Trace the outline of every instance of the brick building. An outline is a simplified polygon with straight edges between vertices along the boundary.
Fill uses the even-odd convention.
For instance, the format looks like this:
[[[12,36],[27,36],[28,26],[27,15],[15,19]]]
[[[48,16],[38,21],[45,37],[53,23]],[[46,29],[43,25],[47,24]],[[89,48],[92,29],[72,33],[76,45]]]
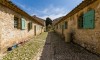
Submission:
[[[19,8],[11,2],[7,0],[0,0],[0,52],[2,53],[8,50],[6,49],[8,48],[14,45],[14,44],[18,44],[18,43],[26,41],[30,38],[36,36],[34,35],[38,35],[43,32],[44,32],[44,24],[39,22],[37,19],[35,19]]]
[[[78,44],[87,49],[91,51],[92,52],[100,54],[100,26],[99,28],[100,24],[100,0],[85,0],[81,3],[69,13],[64,17],[54,24],[55,28],[55,30],[58,34],[63,35],[63,38],[64,36],[66,42],[70,42],[71,41]]]

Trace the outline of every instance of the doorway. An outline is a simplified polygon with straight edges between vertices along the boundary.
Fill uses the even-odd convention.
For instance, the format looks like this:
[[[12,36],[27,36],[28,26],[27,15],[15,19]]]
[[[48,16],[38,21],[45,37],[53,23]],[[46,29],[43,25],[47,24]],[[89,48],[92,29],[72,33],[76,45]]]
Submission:
[[[64,35],[64,25],[62,25],[62,35]]]
[[[34,27],[34,34],[36,37],[36,24]]]

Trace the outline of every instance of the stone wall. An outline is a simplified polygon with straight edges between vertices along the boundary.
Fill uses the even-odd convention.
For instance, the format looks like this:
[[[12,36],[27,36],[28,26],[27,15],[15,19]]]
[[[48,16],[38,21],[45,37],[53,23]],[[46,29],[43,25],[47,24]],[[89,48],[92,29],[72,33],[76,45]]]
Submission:
[[[73,41],[79,44],[89,50],[93,52],[100,53],[100,48],[99,50],[100,46],[99,48],[100,44],[99,46],[100,43],[99,41],[100,39],[100,38],[97,37],[100,37],[100,35],[98,35],[100,32],[100,27],[98,26],[100,26],[99,22],[100,24],[100,19],[99,20],[98,15],[100,17],[100,15],[97,14],[100,12],[100,9],[96,8],[99,7],[100,7],[100,1],[98,1],[85,8],[82,10],[85,12],[89,9],[87,8],[91,8],[95,10],[95,29],[78,29],[76,28],[78,27],[74,27],[77,29],[73,30],[75,31],[74,38],[75,40]],[[98,10],[99,10],[99,11],[98,12]],[[79,13],[80,13],[80,12],[79,11]],[[78,19],[77,18],[77,20],[78,20]]]
[[[28,29],[28,24],[31,20],[28,18],[24,16],[23,17],[26,19],[26,29],[24,30],[19,29],[15,28],[14,27],[14,15],[20,18],[22,17],[22,15],[19,14],[14,11],[13,11],[8,8],[4,6],[0,5],[0,42],[1,46],[0,44],[1,52],[2,52],[6,51],[8,47],[13,46],[11,45],[24,41],[29,39],[27,38],[30,38],[34,36],[34,25],[39,26],[41,26],[36,23],[35,24],[33,20],[33,25],[31,30],[29,32]],[[37,35],[41,33],[41,29],[38,29],[37,31]]]
[[[66,21],[68,22],[68,29],[67,30],[65,29],[64,31],[65,41],[68,41],[68,43],[70,39],[73,38],[73,41],[78,44],[91,51],[95,53],[99,53],[100,55],[100,26],[99,28],[100,24],[100,1],[98,0],[97,1],[90,5],[86,7],[77,13],[65,20]],[[88,10],[89,9],[91,8],[95,10],[95,29],[79,29],[78,26],[78,22],[77,24],[78,20],[78,16],[82,13],[86,13]],[[73,33],[73,37],[71,37],[71,35],[69,34]],[[60,32],[58,30],[55,31]]]

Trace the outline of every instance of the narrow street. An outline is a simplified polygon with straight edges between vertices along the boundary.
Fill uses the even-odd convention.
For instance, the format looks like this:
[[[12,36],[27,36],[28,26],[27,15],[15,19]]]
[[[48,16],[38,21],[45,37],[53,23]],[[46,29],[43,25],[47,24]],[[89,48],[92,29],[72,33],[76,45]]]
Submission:
[[[100,60],[100,0],[28,0],[0,0],[0,60]]]
[[[47,36],[47,33],[44,33],[40,35],[35,38],[31,39],[30,41],[25,43],[24,45],[20,46],[7,54],[3,59],[4,60],[100,60],[100,57],[94,54],[89,52],[83,48],[79,46],[72,43],[66,43],[63,39],[62,40],[60,36],[53,32],[49,32]]]
[[[61,39],[60,36],[59,37],[56,33],[50,32],[48,35],[45,45],[43,49],[42,54],[40,60],[100,60],[100,56],[99,58],[98,56],[93,54],[89,52],[83,48],[79,46],[75,45],[71,43],[65,43],[64,40]]]

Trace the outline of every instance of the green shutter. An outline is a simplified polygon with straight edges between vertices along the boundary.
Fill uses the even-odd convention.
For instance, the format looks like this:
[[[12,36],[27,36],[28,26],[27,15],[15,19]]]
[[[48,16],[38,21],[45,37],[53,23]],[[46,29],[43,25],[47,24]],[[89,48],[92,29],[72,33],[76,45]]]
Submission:
[[[24,18],[22,18],[21,21],[22,25],[21,23],[22,27],[21,26],[22,30],[25,29],[26,22]]]
[[[94,28],[95,18],[95,11],[93,10],[90,11],[84,14],[83,19],[83,28],[88,29],[93,29]]]

